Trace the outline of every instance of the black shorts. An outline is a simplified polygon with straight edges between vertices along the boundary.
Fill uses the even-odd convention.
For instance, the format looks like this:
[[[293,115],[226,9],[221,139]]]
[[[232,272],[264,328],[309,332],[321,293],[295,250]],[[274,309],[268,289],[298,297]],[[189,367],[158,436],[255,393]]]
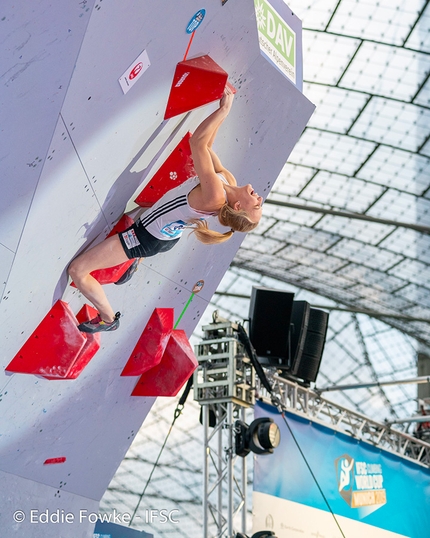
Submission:
[[[127,256],[129,259],[138,258],[145,258],[153,256],[159,253],[165,252],[173,248],[179,240],[179,238],[171,240],[161,240],[156,238],[149,233],[142,224],[140,220],[138,220],[131,226],[124,231],[118,234],[121,243]]]

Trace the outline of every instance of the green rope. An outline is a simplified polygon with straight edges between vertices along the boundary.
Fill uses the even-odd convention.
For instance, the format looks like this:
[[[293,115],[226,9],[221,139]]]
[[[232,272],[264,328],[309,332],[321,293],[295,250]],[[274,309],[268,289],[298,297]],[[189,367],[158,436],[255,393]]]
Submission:
[[[193,293],[192,293],[186,304],[179,317],[174,326],[174,329],[176,329],[184,314],[191,302],[195,294]]]

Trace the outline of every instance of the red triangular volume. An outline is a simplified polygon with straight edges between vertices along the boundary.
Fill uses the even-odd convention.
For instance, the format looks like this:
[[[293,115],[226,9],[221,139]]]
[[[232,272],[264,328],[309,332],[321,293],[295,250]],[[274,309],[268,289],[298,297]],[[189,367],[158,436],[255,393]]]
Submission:
[[[173,308],[156,308],[152,314],[133,351],[120,376],[136,376],[141,375],[159,364],[162,358],[173,328],[173,320],[174,312]]]
[[[68,372],[67,379],[76,379],[84,369],[100,348],[101,342],[101,333],[83,333],[86,337],[86,343]],[[76,316],[78,323],[82,323],[90,320],[97,316],[98,313],[96,309],[86,303],[81,309]]]
[[[83,333],[78,330],[77,321],[67,303],[59,300],[54,305],[22,347],[6,368],[6,371],[20,373],[37,374],[51,378],[66,378],[75,361],[86,344],[87,340]]]
[[[184,61],[177,64],[165,113],[164,120],[183,113],[184,113],[219,99],[222,97],[227,80],[228,74],[207,55]]]
[[[101,342],[101,337],[100,333],[91,334],[89,333],[82,333],[86,340],[83,347],[73,360],[64,376],[52,375],[42,375],[47,379],[76,379],[84,369],[100,348]],[[76,316],[77,323],[82,323],[90,320],[97,316],[97,312],[94,308],[87,304],[83,306]]]
[[[191,151],[189,141],[192,133],[188,132],[176,147],[135,200],[138,205],[142,207],[150,207],[164,195],[165,193],[181,184],[188,179],[196,175],[193,162],[191,156]]]
[[[132,393],[132,396],[176,396],[181,388],[197,367],[198,363],[184,330],[173,330],[160,363],[142,375]]]

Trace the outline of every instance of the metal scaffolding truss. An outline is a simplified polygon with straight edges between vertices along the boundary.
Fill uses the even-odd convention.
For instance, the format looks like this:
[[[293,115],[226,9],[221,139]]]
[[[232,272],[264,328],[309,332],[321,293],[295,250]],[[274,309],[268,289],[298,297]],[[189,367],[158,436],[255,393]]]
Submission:
[[[246,458],[240,458],[235,453],[233,444],[235,420],[239,419],[245,422],[247,409],[255,403],[255,372],[245,352],[236,335],[237,324],[222,320],[217,323],[217,311],[213,317],[214,323],[203,327],[204,335],[202,342],[195,346],[196,354],[199,365],[194,374],[194,399],[202,405],[203,443],[203,538],[221,538],[233,536],[234,520],[239,516],[240,531],[246,533],[247,505],[247,473]]]
[[[388,425],[379,423],[359,413],[347,409],[321,397],[317,392],[304,387],[273,373],[270,377],[273,388],[273,392],[287,411],[319,423],[360,440],[426,467],[430,467],[430,444],[399,431],[394,430]],[[260,387],[259,392],[262,399],[268,403],[272,403],[272,399],[264,387]]]
[[[203,482],[203,516],[202,534],[203,538],[222,538],[226,536],[232,536],[234,519],[239,518],[240,531],[246,532],[247,488],[247,474],[246,459],[237,457],[233,450],[233,427],[234,417],[239,417],[244,421],[244,408],[230,402],[211,405],[205,403],[202,408],[204,437],[203,446],[204,453]],[[211,411],[216,418],[216,425],[209,430],[209,415]]]

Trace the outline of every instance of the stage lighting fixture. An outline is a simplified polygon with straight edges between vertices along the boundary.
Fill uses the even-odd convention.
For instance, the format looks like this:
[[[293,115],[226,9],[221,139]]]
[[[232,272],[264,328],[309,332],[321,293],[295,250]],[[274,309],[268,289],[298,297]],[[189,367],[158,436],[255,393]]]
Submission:
[[[273,454],[273,450],[280,444],[280,431],[278,425],[270,418],[264,417],[256,419],[248,426],[245,422],[238,420],[235,423],[235,453],[241,457],[246,457],[251,451],[256,454],[261,455]]]

